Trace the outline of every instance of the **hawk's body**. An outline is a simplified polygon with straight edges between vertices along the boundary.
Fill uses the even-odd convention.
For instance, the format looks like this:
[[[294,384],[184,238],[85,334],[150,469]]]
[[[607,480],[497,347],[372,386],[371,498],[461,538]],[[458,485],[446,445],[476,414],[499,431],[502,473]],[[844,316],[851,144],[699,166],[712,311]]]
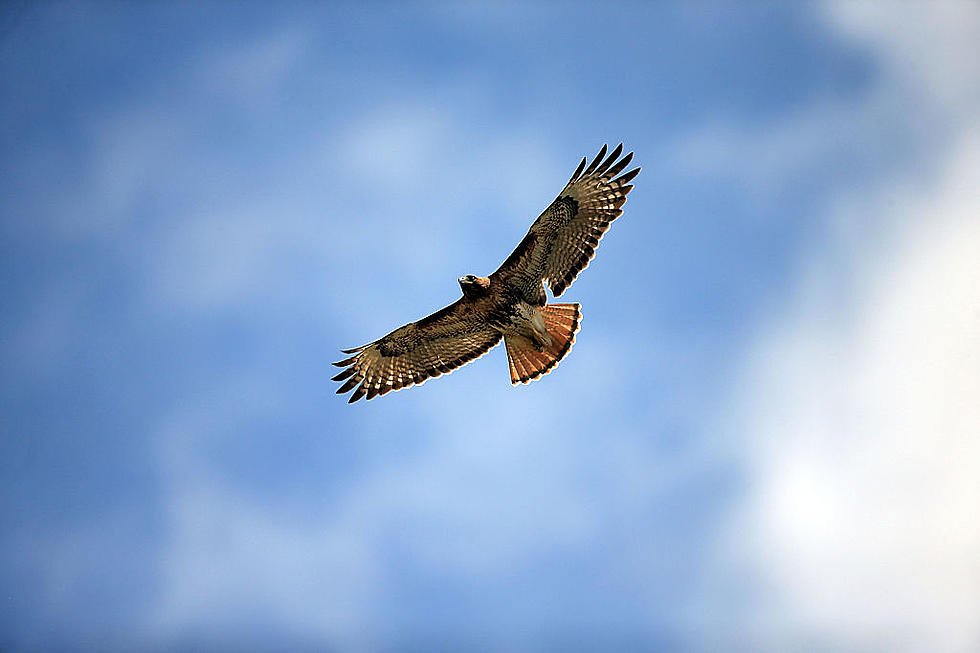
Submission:
[[[586,170],[584,159],[556,200],[535,220],[526,236],[498,270],[487,277],[466,276],[459,279],[463,297],[432,315],[404,326],[370,344],[343,352],[355,355],[334,365],[347,368],[333,379],[344,382],[337,393],[353,390],[351,403],[366,395],[367,399],[419,383],[452,370],[479,357],[505,338],[512,383],[525,383],[549,372],[569,351],[582,318],[578,304],[546,304],[545,282],[557,298],[588,264],[609,224],[619,216],[639,167],[617,177],[632,159],[632,152],[617,161],[623,149],[621,144],[605,159],[605,145]]]

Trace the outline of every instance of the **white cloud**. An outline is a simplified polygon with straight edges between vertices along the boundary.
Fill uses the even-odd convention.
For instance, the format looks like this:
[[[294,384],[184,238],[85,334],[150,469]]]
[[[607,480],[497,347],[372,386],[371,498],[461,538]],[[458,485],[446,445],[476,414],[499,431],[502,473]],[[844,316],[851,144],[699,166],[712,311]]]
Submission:
[[[753,543],[759,573],[776,581],[790,610],[829,641],[844,645],[881,638],[894,650],[973,650],[980,625],[980,557],[980,406],[980,270],[975,257],[980,248],[979,198],[980,139],[975,139],[951,171],[941,195],[915,208],[921,219],[870,270],[863,270],[853,312],[839,324],[827,324],[825,303],[806,304],[788,321],[766,337],[748,374],[748,420],[745,427],[752,435],[751,448],[762,453],[752,464],[758,477],[741,520],[747,518],[759,541]]]
[[[880,3],[837,0],[825,4],[828,17],[838,30],[874,47],[881,55],[893,83],[911,82],[928,94],[931,100],[949,109],[965,110],[969,119],[980,97],[980,57],[976,56],[978,35],[980,31],[980,14],[975,3],[963,0],[938,0],[930,2],[906,2],[897,7],[883,7]]]
[[[952,132],[948,154],[938,171],[917,170],[915,181],[905,176],[840,203],[831,221],[841,232],[820,245],[801,283],[797,300],[751,351],[736,402],[739,426],[746,432],[746,463],[753,481],[744,502],[734,513],[724,559],[738,561],[752,581],[774,589],[763,604],[746,610],[760,647],[779,651],[806,641],[826,650],[973,651],[980,647],[980,320],[980,117],[975,99],[980,82],[973,65],[960,62],[980,40],[976,10],[963,12],[959,4],[946,16],[930,4],[917,22],[917,6],[897,21],[890,16],[894,7],[868,13],[849,2],[834,9],[847,31],[865,38],[898,77],[911,61],[910,78]],[[875,216],[876,230],[853,229],[867,215]]]

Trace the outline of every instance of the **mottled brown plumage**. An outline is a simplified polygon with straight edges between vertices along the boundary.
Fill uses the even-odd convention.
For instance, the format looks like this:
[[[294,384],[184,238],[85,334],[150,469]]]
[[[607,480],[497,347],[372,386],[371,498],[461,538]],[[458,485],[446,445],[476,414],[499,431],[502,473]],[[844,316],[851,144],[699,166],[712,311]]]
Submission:
[[[346,368],[332,380],[343,382],[337,394],[353,391],[350,403],[364,397],[369,399],[445,374],[483,355],[505,338],[512,383],[526,383],[550,372],[570,350],[582,318],[579,304],[546,304],[545,283],[556,297],[562,294],[594,257],[596,247],[612,221],[622,214],[622,207],[640,167],[621,174],[632,159],[632,152],[621,158],[622,143],[607,156],[604,145],[589,166],[585,157],[555,201],[537,218],[520,244],[498,269],[487,278],[468,275],[459,279],[464,297],[433,314],[402,327],[369,344],[342,352],[354,355],[333,365]]]

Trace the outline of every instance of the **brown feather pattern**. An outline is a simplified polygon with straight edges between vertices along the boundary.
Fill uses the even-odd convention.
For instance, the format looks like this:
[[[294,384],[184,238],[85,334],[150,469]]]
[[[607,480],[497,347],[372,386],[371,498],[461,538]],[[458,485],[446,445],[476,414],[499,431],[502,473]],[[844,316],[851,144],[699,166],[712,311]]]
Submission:
[[[481,313],[464,299],[428,317],[404,326],[369,344],[349,351],[357,351],[354,356],[334,364],[346,368],[332,380],[345,381],[336,392],[341,394],[355,390],[348,401],[352,403],[364,397],[369,400],[392,391],[423,383],[430,378],[441,376],[483,355],[499,342],[502,336],[501,332],[488,324]]]
[[[640,167],[622,173],[633,159],[632,151],[621,158],[623,147],[621,143],[606,156],[607,147],[603,146],[586,168],[584,159],[556,200],[539,216],[515,251],[492,276],[518,286],[529,296],[545,280],[555,297],[561,296],[593,258],[598,244],[612,222],[622,214],[622,207],[633,186],[628,183],[639,173]]]
[[[551,372],[570,350],[580,326],[581,312],[578,304],[543,305],[546,297],[542,283],[547,283],[555,297],[561,295],[589,263],[611,222],[618,218],[640,167],[624,172],[633,159],[632,151],[624,156],[622,143],[608,153],[605,144],[591,161],[585,156],[555,201],[535,220],[524,239],[490,279],[482,278],[489,290],[487,296],[467,296],[467,287],[462,299],[424,318],[404,326],[371,343],[342,351],[350,356],[333,364],[344,369],[331,379],[341,383],[337,394],[352,392],[348,402],[370,399],[446,374],[481,356],[499,343],[507,330],[506,343],[512,383],[525,383]],[[540,351],[508,323],[516,318],[517,305],[539,307],[552,343]]]

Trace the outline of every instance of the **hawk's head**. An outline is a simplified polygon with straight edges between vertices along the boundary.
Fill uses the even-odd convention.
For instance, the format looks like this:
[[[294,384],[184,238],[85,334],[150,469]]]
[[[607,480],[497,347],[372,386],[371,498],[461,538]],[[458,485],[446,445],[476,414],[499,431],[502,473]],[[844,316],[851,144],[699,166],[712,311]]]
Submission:
[[[457,279],[465,296],[471,298],[477,298],[485,295],[489,292],[490,280],[486,277],[478,277],[474,275],[467,275]]]

